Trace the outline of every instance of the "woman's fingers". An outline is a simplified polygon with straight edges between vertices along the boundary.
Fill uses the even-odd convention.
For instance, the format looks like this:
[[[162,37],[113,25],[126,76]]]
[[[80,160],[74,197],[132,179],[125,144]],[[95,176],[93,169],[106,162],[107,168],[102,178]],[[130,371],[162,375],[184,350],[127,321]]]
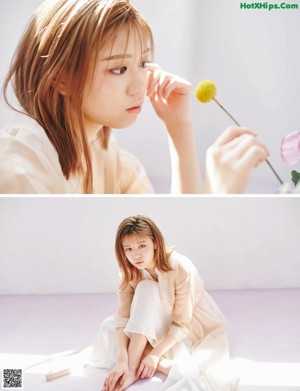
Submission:
[[[176,91],[177,94],[182,95],[186,95],[189,91],[191,87],[191,84],[188,82],[182,79],[174,79],[170,81],[170,82],[166,87],[164,93],[164,98],[167,99],[169,98],[170,94],[174,91]]]
[[[138,373],[138,377],[142,379],[147,378],[149,378],[153,376],[155,372],[155,369],[151,368],[145,366],[145,367],[140,368]]]
[[[119,375],[115,373],[113,373],[109,376],[108,383],[108,390],[106,391],[113,391],[116,384],[119,378]]]
[[[262,143],[258,141],[256,134],[250,130],[245,128],[231,128],[226,130],[222,136],[224,136],[222,140],[218,140],[209,148],[209,152],[218,164],[227,165],[238,164],[240,167],[240,160],[244,158],[242,165],[252,164],[250,168],[255,167],[266,159],[269,154],[268,150]],[[226,140],[231,140],[226,143],[223,142]],[[232,139],[230,138],[234,135],[236,136]]]
[[[147,373],[147,376],[145,377],[150,378],[154,375],[155,370],[152,368],[150,368]]]
[[[161,98],[167,99],[168,97],[167,95],[166,97],[165,91],[166,87],[171,83],[171,79],[170,76],[164,73],[165,74],[161,74],[161,75],[158,82],[156,86],[155,92],[158,97]]]
[[[191,84],[185,80],[176,75],[171,74],[163,71],[159,68],[155,68],[151,69],[149,73],[148,82],[147,95],[150,97],[158,96],[156,97],[163,99],[168,99],[171,93],[176,90],[177,94],[187,94],[191,88]],[[147,67],[148,70],[150,67]]]
[[[246,170],[253,167],[257,167],[260,163],[264,162],[268,154],[265,147],[261,145],[252,145],[252,146],[248,148],[248,150],[244,153],[243,157],[239,160],[239,165],[241,170]]]
[[[190,107],[191,87],[190,83],[176,75],[165,72],[156,66],[149,65],[147,68],[148,70],[148,79],[147,94],[155,111],[158,116],[167,126],[168,132],[172,139],[175,137],[176,129],[176,124],[189,123],[191,122],[191,111]]]
[[[241,136],[237,137],[233,140],[224,145],[222,148],[225,152],[227,151],[230,158],[238,159],[242,158],[247,151],[253,146],[256,146],[261,148],[265,151],[264,152],[265,157],[267,157],[269,153],[265,146],[261,143],[258,140],[256,136],[249,134],[244,134]]]
[[[245,155],[250,153],[250,155],[252,150],[252,152],[254,160],[253,159],[254,166],[256,165],[255,161],[264,161],[267,156],[269,156],[269,152],[265,146],[260,142],[257,139],[257,138],[249,135],[249,136],[244,139],[236,148],[236,153],[238,158],[242,159]]]
[[[109,385],[108,385],[109,383],[110,373],[106,378],[104,382],[102,390],[109,391]]]
[[[247,128],[239,127],[229,127],[225,129],[225,130],[217,139],[214,144],[214,146],[220,146],[224,145],[237,138],[245,134],[248,134],[253,136],[257,136],[257,134],[253,131]]]
[[[148,80],[147,95],[150,97],[154,95],[155,91],[156,85],[159,79],[159,72],[155,71],[151,72],[149,72]]]
[[[145,366],[141,375],[141,379],[143,379],[147,377],[148,370]]]
[[[158,64],[150,63],[147,65],[148,75],[148,83],[147,94],[148,96],[152,96],[154,93],[155,88],[157,83],[159,80],[161,74],[161,70]]]
[[[120,386],[123,386],[124,383],[127,375],[125,372],[121,377],[120,380],[119,384],[120,382]]]
[[[148,368],[142,364],[140,366],[137,374],[138,378],[142,378],[141,379],[145,378],[148,370]]]
[[[153,63],[151,62],[149,63],[148,63],[146,67],[147,67],[147,70],[154,72],[156,70],[161,69],[159,65],[157,63]]]
[[[150,97],[157,96],[160,98],[164,98],[164,90],[166,86],[170,83],[170,76],[164,72],[159,71],[155,71],[151,79],[151,81],[148,87],[148,94]]]

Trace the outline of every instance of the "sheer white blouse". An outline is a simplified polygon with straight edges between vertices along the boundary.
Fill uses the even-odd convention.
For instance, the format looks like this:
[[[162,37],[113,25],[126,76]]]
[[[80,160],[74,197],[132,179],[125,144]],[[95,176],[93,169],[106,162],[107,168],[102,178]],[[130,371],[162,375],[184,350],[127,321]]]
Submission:
[[[0,193],[13,194],[81,194],[83,178],[79,176],[67,180],[63,175],[56,150],[51,143],[42,127],[32,118],[24,114],[16,113],[13,117],[0,131]],[[132,194],[153,193],[153,189],[143,167],[137,158],[131,154],[118,148],[114,135],[111,134],[107,150],[103,148],[101,142],[97,139],[90,144],[91,151],[95,194]]]

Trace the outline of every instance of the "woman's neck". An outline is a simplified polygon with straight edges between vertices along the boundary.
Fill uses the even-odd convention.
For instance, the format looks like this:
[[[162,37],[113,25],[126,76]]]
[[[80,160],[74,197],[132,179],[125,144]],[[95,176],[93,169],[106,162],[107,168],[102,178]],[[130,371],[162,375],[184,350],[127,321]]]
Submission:
[[[152,267],[146,268],[147,272],[149,273],[151,277],[157,281],[158,280],[158,276],[155,269],[156,269],[156,266]]]
[[[84,123],[86,133],[89,144],[96,140],[99,133],[100,132],[102,131],[103,127],[103,125],[96,124],[93,122],[85,118]]]
[[[102,127],[95,129],[91,130],[87,130],[87,135],[89,144],[90,144],[95,141],[98,137],[99,133],[102,131],[103,127]]]

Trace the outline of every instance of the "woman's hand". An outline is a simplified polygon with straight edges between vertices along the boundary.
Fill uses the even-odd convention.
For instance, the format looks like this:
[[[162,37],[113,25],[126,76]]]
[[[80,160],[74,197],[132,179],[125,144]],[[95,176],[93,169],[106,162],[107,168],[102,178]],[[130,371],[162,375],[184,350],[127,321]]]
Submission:
[[[137,373],[137,377],[142,379],[152,377],[154,374],[158,365],[159,361],[159,356],[149,353],[149,354],[145,356],[141,362]]]
[[[251,171],[266,159],[269,153],[265,146],[258,141],[256,133],[248,129],[239,127],[228,127],[208,150],[206,156],[206,167],[207,173],[206,186],[207,192],[223,194],[237,194],[245,192],[247,184]]]
[[[109,373],[103,385],[103,390],[108,391],[114,391],[116,386],[116,385],[121,386],[122,386],[126,378],[128,371],[128,360],[122,359],[123,360],[118,360],[112,369]]]
[[[147,94],[158,116],[164,121],[166,125],[179,123],[179,124],[191,122],[191,113],[190,100],[192,87],[190,83],[176,75],[168,73],[160,69],[160,67],[156,64],[150,64],[147,66],[148,72],[148,83]]]

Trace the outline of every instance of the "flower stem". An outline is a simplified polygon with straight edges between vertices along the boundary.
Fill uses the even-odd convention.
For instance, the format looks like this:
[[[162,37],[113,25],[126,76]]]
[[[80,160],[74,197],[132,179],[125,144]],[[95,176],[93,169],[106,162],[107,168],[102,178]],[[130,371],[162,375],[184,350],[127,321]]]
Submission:
[[[241,127],[241,126],[237,121],[224,107],[216,98],[213,98],[213,99],[219,106],[234,122],[237,126]],[[269,166],[271,170],[274,174],[281,185],[284,183],[274,168],[271,164],[269,160],[266,158],[265,160],[268,165]]]

